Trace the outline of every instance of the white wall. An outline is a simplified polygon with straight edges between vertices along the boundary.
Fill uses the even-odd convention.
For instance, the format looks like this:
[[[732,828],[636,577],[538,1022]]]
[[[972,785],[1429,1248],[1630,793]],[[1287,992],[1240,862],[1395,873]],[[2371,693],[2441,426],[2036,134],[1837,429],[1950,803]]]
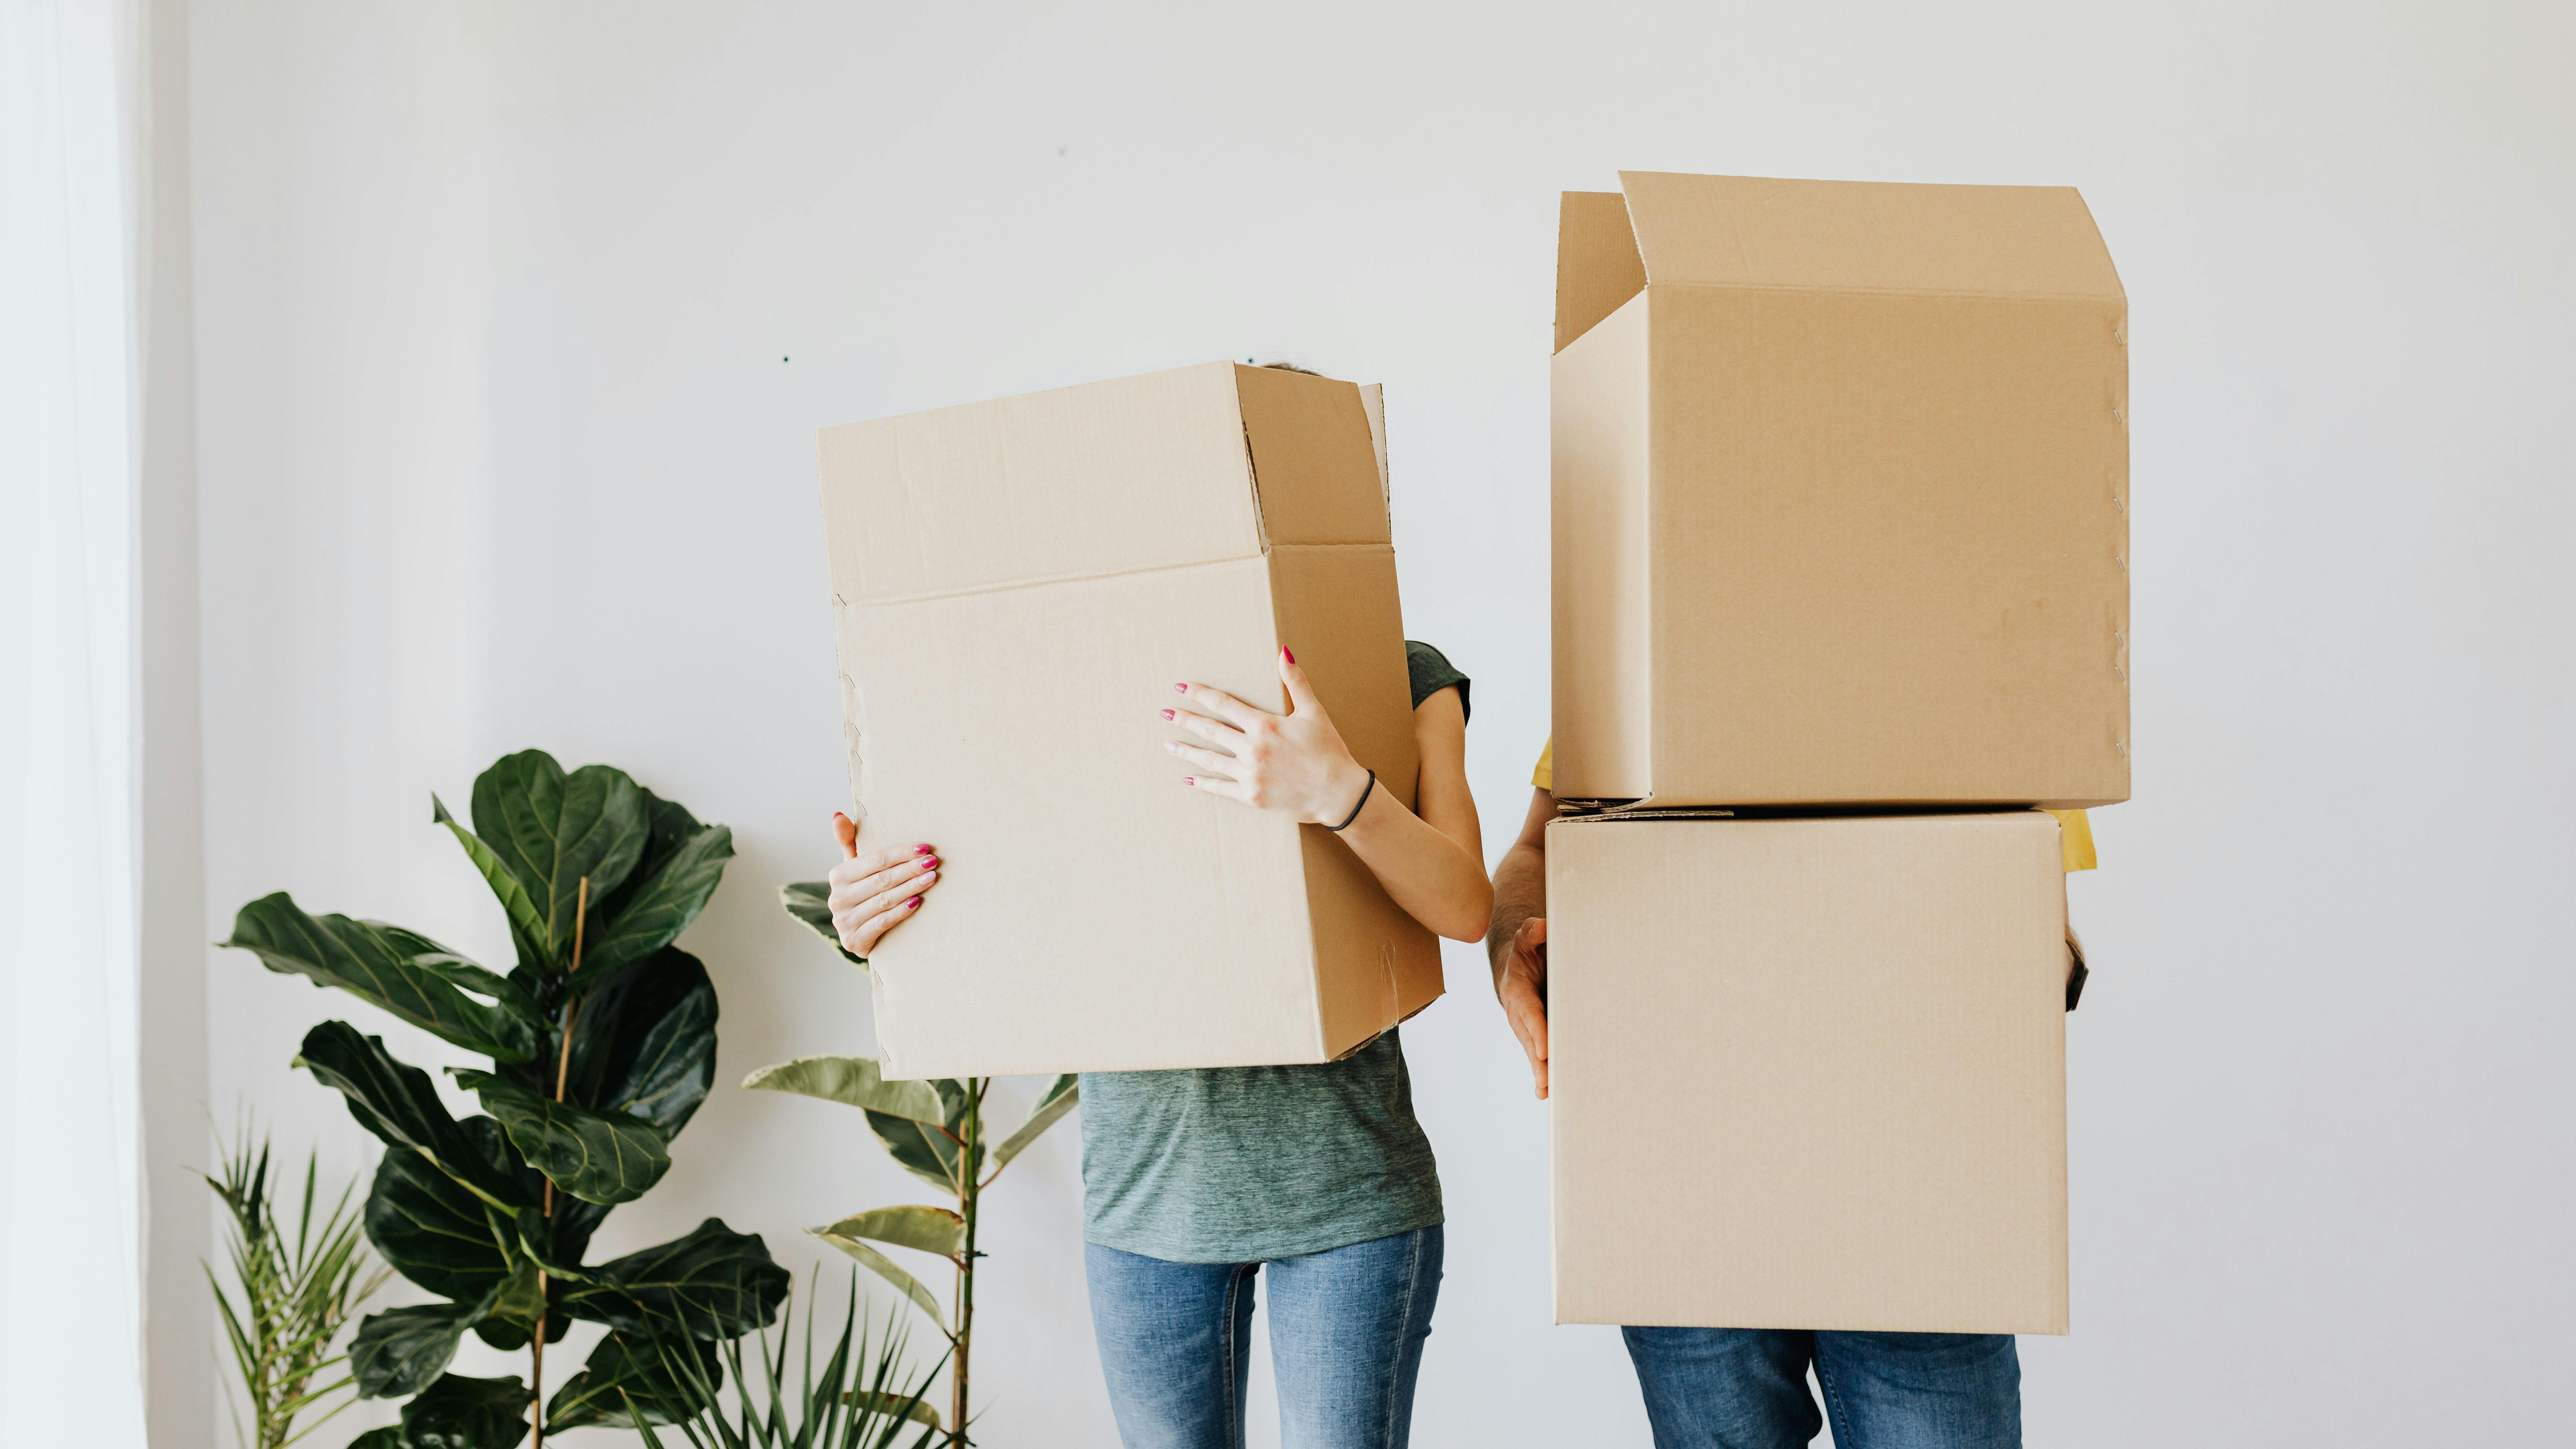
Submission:
[[[724,994],[723,1082],[790,1054],[868,1047],[864,991],[772,906],[774,887],[827,864],[826,814],[844,799],[811,458],[817,426],[1224,356],[1280,357],[1387,385],[1408,624],[1477,676],[1472,774],[1498,849],[1546,727],[1545,402],[1556,192],[1613,186],[1616,167],[2083,187],[2133,304],[2138,799],[2096,818],[2106,868],[2074,889],[2100,971],[2071,1035],[2076,1334],[2023,1343],[2032,1442],[2110,1446],[2544,1443],[2570,1432],[2570,951],[2570,337],[2576,337],[2570,10],[2541,3],[1472,6],[353,4],[198,7],[194,83],[208,935],[270,888],[506,957],[499,918],[427,809],[513,747],[615,763],[736,831],[742,854],[692,940]],[[1423,1378],[1418,1444],[1644,1443],[1641,1411],[1614,1334],[1547,1326],[1543,1121],[1470,951],[1457,951],[1449,999],[1406,1032],[1451,1206],[1450,1274]],[[991,1445],[1110,1445],[1078,1273],[1077,1141],[1061,1133],[998,1194],[979,1365]],[[720,1087],[656,1195],[612,1219],[603,1252],[657,1240],[713,1212],[814,1263],[799,1228],[911,1192],[844,1113]],[[209,963],[214,1108],[248,1097],[346,1171],[373,1154],[327,1092],[285,1066],[308,1023],[364,1010],[221,952]]]

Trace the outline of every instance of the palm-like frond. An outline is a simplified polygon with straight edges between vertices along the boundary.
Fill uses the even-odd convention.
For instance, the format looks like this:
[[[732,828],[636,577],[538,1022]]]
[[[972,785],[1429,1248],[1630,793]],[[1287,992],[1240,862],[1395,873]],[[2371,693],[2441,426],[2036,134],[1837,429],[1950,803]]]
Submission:
[[[667,1427],[694,1449],[925,1449],[944,1438],[941,1422],[924,1398],[945,1359],[916,1374],[905,1366],[908,1336],[895,1309],[874,1329],[861,1321],[858,1279],[853,1272],[840,1331],[818,1369],[817,1296],[810,1285],[801,1343],[797,1343],[793,1313],[784,1316],[774,1339],[770,1329],[759,1330],[753,1355],[745,1355],[746,1335],[721,1346],[718,1370],[711,1375],[697,1351],[656,1339],[665,1375],[677,1386],[678,1403],[658,1406],[677,1421]],[[629,1418],[648,1449],[667,1449],[645,1408],[629,1393]]]
[[[247,1121],[230,1144],[223,1144],[219,1173],[203,1176],[229,1212],[226,1258],[232,1289],[207,1266],[233,1367],[247,1403],[235,1405],[235,1433],[244,1449],[285,1449],[348,1406],[354,1395],[322,1409],[325,1401],[354,1385],[348,1374],[332,1375],[346,1360],[334,1347],[357,1307],[381,1287],[390,1270],[372,1263],[351,1184],[323,1209],[317,1159],[309,1155],[290,1230],[279,1224],[269,1142],[262,1138],[254,1149]],[[320,1415],[299,1426],[298,1419],[319,1407]]]

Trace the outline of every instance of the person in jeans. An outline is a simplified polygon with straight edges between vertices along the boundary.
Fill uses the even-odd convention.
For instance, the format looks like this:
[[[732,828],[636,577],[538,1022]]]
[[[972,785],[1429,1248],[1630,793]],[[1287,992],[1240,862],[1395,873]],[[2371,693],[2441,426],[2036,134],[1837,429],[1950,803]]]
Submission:
[[[1829,1416],[1837,1449],[2020,1449],[2019,1363],[2012,1335],[1631,1326],[1621,1330],[1642,1390],[1656,1449],[1789,1449],[1810,1444]],[[1559,814],[1552,786],[1552,741],[1533,772],[1534,795],[1520,835],[1495,872],[1496,906],[1487,941],[1498,999],[1529,1061],[1538,1098],[1548,1096],[1545,829]],[[2081,810],[2055,812],[2063,827],[2065,870],[2091,869],[2097,864],[2087,818]],[[2086,975],[2079,942],[2070,925],[2067,1005],[2073,1009]],[[1811,1367],[1826,1399],[1821,1413],[1806,1385]]]
[[[1322,1065],[1085,1074],[1081,1081],[1086,1268],[1100,1358],[1120,1433],[1127,1449],[1241,1449],[1255,1284],[1265,1277],[1283,1443],[1290,1449],[1401,1449],[1408,1441],[1414,1387],[1441,1279],[1444,1217],[1433,1153],[1414,1113],[1400,1035],[1392,1029],[1348,1057]],[[1436,648],[1407,642],[1420,773],[1412,809],[1354,760],[1287,649],[1277,661],[1292,711],[1277,716],[1203,684],[1176,684],[1182,697],[1159,714],[1203,743],[1170,741],[1178,785],[1336,830],[1397,903],[1438,934],[1467,942],[1482,938],[1493,899],[1463,762],[1469,681]],[[860,857],[849,821],[835,817],[845,859],[832,871],[830,904],[842,943],[859,956],[924,907],[941,863],[926,847],[902,846]]]

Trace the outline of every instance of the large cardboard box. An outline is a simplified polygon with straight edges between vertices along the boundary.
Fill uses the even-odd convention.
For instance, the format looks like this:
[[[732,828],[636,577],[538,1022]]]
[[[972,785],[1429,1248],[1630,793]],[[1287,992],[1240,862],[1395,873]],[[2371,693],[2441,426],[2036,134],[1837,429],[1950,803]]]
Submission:
[[[1978,814],[1739,820],[1615,816],[1560,820],[1548,832],[1555,1301],[1558,1322],[1841,1330],[2066,1333],[2068,1315],[2063,1060],[2064,912],[2058,823],[2041,811]]]
[[[1622,172],[1623,192],[1563,196],[1553,386],[1554,774],[1560,797],[1686,805],[1853,803],[2107,804],[2129,796],[2127,379],[2124,293],[2086,207],[2074,189],[1868,184]]]
[[[1219,363],[825,430],[819,446],[853,790],[870,844],[934,843],[947,864],[934,901],[876,948],[871,972],[883,1067],[893,1078],[1303,1063],[1345,1055],[1441,993],[1437,945],[1331,832],[1188,789],[1162,742],[1180,736],[1158,716],[1179,681],[1206,682],[1275,712],[1287,709],[1274,658],[1291,647],[1355,756],[1410,803],[1417,771],[1393,550],[1368,400],[1350,383]]]

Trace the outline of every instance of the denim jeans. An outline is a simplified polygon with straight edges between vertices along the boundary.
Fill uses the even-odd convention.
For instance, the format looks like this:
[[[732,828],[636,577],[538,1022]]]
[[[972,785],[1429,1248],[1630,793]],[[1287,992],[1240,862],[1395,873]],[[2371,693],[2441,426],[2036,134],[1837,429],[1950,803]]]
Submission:
[[[1632,1327],[1623,1330],[1651,1423],[1655,1449],[1793,1449],[1810,1444],[1824,1423],[1805,1382],[1811,1364],[1822,1387],[1837,1449],[2020,1449],[2019,1371],[2015,1341],[2010,1335],[1899,1333]]]
[[[1408,1440],[1414,1387],[1441,1277],[1444,1232],[1436,1225],[1355,1245],[1262,1263],[1202,1264],[1169,1262],[1088,1243],[1086,1265],[1097,1343],[1115,1416],[1126,1449],[1239,1449],[1245,1442],[1245,1398],[1256,1277],[1268,1276],[1270,1334],[1284,1449],[1403,1449]]]

